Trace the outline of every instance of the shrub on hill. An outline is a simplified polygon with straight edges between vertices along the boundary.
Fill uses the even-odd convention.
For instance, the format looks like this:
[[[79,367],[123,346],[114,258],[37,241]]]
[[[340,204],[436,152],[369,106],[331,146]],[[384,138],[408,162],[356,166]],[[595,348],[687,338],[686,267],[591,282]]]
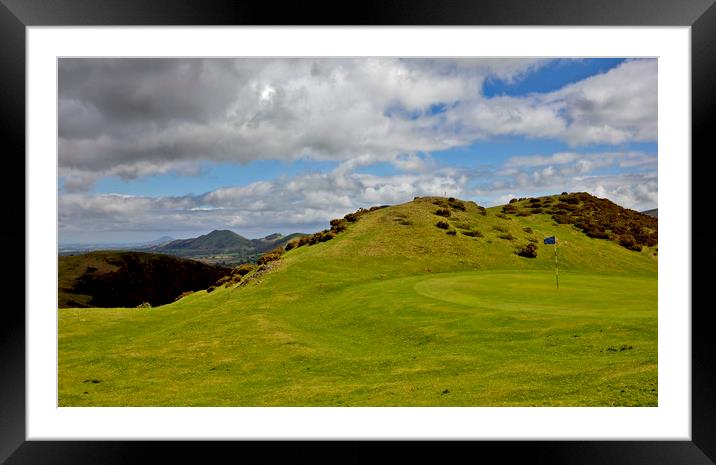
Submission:
[[[344,216],[344,219],[349,222],[357,222],[359,217],[357,213],[349,213]]]
[[[533,214],[529,211],[525,210],[522,210],[517,213],[517,216],[524,217],[530,216]]]
[[[365,214],[372,211],[383,208],[388,206],[376,206],[369,209],[359,208],[356,212],[350,213],[344,216],[344,219],[349,222],[357,222],[360,217]]]
[[[600,239],[608,239],[609,235],[603,227],[594,223],[589,222],[574,225],[579,228],[589,237]]]
[[[531,227],[524,227],[523,230],[525,232],[531,234],[533,231]]]
[[[325,242],[329,240],[335,238],[336,234],[330,230],[324,230],[309,236],[308,245],[314,245],[318,243]]]
[[[507,232],[507,228],[497,225],[495,225],[491,228],[494,230],[501,232]]]
[[[218,286],[231,282],[232,278],[232,276],[230,275],[226,275],[228,276],[225,276],[216,281],[215,285]]]
[[[487,215],[486,208],[481,206],[478,206],[479,212],[482,216],[486,216]]]
[[[466,236],[473,237],[483,237],[483,235],[480,231],[476,230],[470,230],[468,231],[461,231],[462,234]]]
[[[296,245],[290,248],[293,248],[302,247],[302,246],[310,244],[311,238],[311,236],[304,236],[294,241],[291,242]],[[291,250],[288,248],[284,249],[287,250]]]
[[[515,240],[515,237],[513,236],[509,233],[505,234],[504,234],[497,236],[501,239],[508,240],[510,241]]]
[[[535,258],[537,255],[537,247],[535,244],[531,243],[523,247],[519,248],[516,252],[517,255],[528,258]]]
[[[555,205],[550,212],[554,220],[561,224],[572,223],[587,235],[594,238],[611,240],[631,250],[640,250],[644,246],[652,247],[658,244],[658,219],[632,210],[623,208],[606,199],[598,198],[584,192],[570,194],[564,194],[559,197],[560,202]]]
[[[619,238],[619,244],[627,249],[636,251],[640,252],[642,250],[642,246],[636,243],[635,238],[631,235],[624,235]]]
[[[230,274],[218,280],[215,285],[218,286],[224,285],[228,287],[234,284],[240,283],[245,276],[259,268],[256,264],[250,263],[246,263],[238,266],[233,269]]]
[[[347,228],[347,220],[345,219],[332,219],[330,222],[331,229],[334,233],[338,233],[346,230]]]
[[[187,291],[183,292],[174,300],[177,301],[189,295],[193,294],[193,292],[191,291]]]
[[[502,208],[502,212],[505,214],[512,214],[516,213],[517,209],[514,205],[510,204],[506,205],[505,204]]]
[[[448,203],[450,207],[454,210],[465,211],[465,206],[463,202],[452,197],[448,199]]]
[[[450,215],[450,210],[448,209],[439,209],[435,211],[435,215],[441,216],[444,217],[449,217]]]
[[[555,214],[554,216],[553,214],[553,219],[559,224],[570,224],[572,220],[571,219],[570,215],[566,214]]]
[[[262,265],[266,263],[280,259],[284,252],[284,248],[277,248],[273,250],[263,254],[257,261],[257,265]]]
[[[456,230],[452,229],[451,229],[446,232],[446,234],[447,234],[451,236],[455,236],[456,234]]]
[[[238,266],[233,270],[232,274],[236,274],[240,276],[244,276],[249,273],[255,270],[258,267],[255,265],[250,263],[246,263]]]
[[[441,229],[445,229],[446,231],[449,227],[449,225],[447,222],[443,221],[439,221],[435,226]]]
[[[564,202],[560,202],[559,204],[555,205],[555,209],[561,210],[569,212],[577,212],[581,210],[581,208],[576,204],[571,204]]]

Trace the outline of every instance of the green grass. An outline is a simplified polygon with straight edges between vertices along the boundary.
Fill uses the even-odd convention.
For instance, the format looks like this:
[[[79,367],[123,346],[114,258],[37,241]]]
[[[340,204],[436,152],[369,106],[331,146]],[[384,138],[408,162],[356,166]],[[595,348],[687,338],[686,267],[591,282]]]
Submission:
[[[499,209],[488,209],[487,216],[478,215],[476,205],[466,202],[466,212],[451,212],[450,223],[482,231],[485,237],[450,236],[433,225],[438,221],[432,199],[425,199],[368,213],[331,241],[288,251],[272,271],[243,286],[198,292],[170,305],[149,309],[60,309],[59,314],[59,402],[61,406],[276,406],[280,405],[351,406],[653,406],[657,405],[657,260],[652,250],[635,253],[606,240],[591,239],[569,225],[556,225],[547,214],[503,220],[495,216]],[[560,242],[560,290],[555,289],[553,246],[542,245],[541,238],[556,234]],[[513,251],[530,237],[540,239],[537,259],[518,257]],[[503,225],[516,241],[500,239],[494,225]]]

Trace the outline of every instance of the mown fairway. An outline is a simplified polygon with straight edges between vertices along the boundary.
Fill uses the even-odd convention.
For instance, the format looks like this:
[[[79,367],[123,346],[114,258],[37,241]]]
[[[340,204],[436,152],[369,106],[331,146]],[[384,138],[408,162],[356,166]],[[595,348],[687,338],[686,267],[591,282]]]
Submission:
[[[495,216],[499,209],[490,209],[484,217],[470,204],[465,212],[455,212],[449,221],[483,231],[483,237],[450,236],[435,226],[434,206],[426,199],[371,212],[331,241],[290,251],[266,273],[241,286],[221,287],[209,294],[203,290],[164,307],[144,309],[59,309],[59,406],[272,406],[277,405],[374,406],[532,406],[657,406],[657,260],[651,248],[636,253],[609,241],[589,238],[569,225],[556,225],[547,214],[507,219]],[[560,290],[555,289],[553,247],[541,244],[541,237],[556,234],[560,239]],[[535,260],[516,256],[513,249],[530,238],[539,238],[539,255]],[[516,239],[503,240],[495,226],[510,232]]]

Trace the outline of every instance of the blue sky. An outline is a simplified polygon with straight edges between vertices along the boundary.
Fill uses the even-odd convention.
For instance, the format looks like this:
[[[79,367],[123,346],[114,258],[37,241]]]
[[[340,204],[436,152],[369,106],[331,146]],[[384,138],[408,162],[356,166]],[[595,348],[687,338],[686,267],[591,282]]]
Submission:
[[[501,95],[519,96],[531,93],[541,93],[555,91],[566,85],[579,81],[599,73],[604,73],[616,67],[624,62],[625,58],[601,58],[597,59],[559,59],[551,60],[547,64],[525,78],[509,82],[498,78],[489,79],[484,83],[483,92],[485,96],[490,97]]]
[[[451,195],[489,206],[503,203],[513,196],[541,195],[564,191],[586,191],[638,210],[657,208],[656,60],[608,59],[486,59],[458,60],[362,59],[205,59],[132,60],[73,59],[60,61],[60,179],[60,242],[136,242],[164,236],[191,237],[224,227],[251,238],[273,233],[310,232],[324,228],[329,220],[361,207],[405,202],[417,195]]]

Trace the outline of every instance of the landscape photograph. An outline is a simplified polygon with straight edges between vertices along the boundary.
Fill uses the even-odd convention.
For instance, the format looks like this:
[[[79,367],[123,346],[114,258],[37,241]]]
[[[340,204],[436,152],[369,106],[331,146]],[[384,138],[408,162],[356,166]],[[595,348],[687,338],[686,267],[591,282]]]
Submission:
[[[437,57],[67,58],[57,59],[58,125],[57,406],[71,407],[658,407],[658,60],[654,58],[449,58]]]

